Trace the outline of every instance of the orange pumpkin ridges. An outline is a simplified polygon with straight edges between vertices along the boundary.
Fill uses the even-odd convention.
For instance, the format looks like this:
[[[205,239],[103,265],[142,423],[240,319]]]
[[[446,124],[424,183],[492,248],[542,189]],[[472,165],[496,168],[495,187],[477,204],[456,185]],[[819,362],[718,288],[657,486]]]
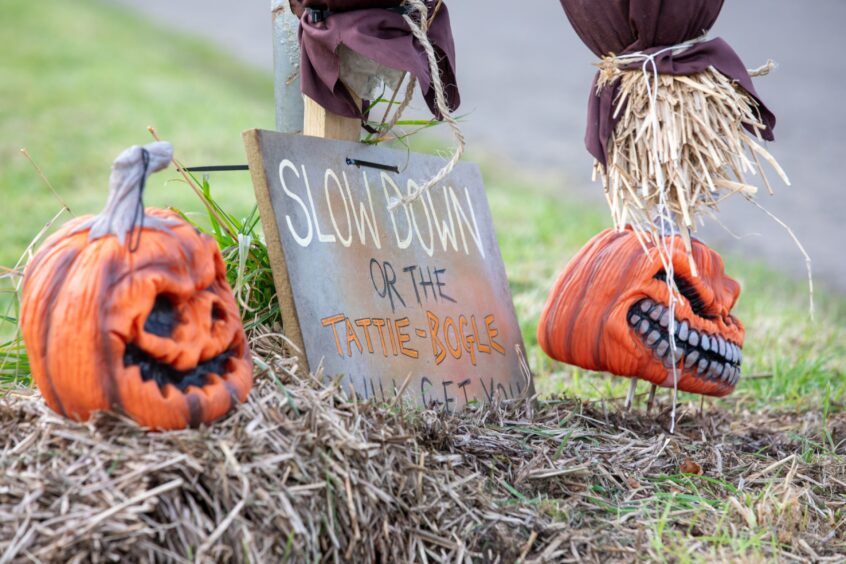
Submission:
[[[219,419],[245,400],[252,386],[252,361],[237,305],[226,278],[226,268],[216,242],[170,211],[143,208],[141,197],[146,176],[169,165],[173,151],[168,143],[155,143],[126,150],[114,163],[108,203],[102,214],[74,219],[47,240],[27,266],[23,285],[20,322],[34,380],[50,409],[72,419],[86,420],[96,411],[120,409],[143,426],[160,430],[193,427]]]
[[[674,387],[673,363],[677,368],[679,390],[721,397],[732,392],[741,376],[742,350],[745,334],[743,324],[731,314],[740,293],[740,285],[725,274],[722,257],[699,240],[692,241],[692,256],[698,270],[698,276],[692,271],[683,242],[679,236],[670,237],[675,283],[680,295],[675,307],[675,343],[677,355],[673,361],[669,335],[670,295],[658,247],[648,244],[646,254],[631,227],[621,231],[609,229],[598,234],[572,259],[554,285],[541,316],[538,331],[539,346],[552,358],[590,370],[643,379],[664,387]]]

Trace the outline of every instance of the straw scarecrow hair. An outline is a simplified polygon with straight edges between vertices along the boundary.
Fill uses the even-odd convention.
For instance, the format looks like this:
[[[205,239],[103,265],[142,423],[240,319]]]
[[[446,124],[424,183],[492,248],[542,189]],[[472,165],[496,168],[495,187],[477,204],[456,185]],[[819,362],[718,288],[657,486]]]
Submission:
[[[690,255],[690,231],[695,231],[705,215],[713,215],[722,200],[738,193],[750,199],[758,192],[750,177],[759,176],[771,191],[763,165],[768,163],[787,185],[790,180],[761,142],[774,140],[775,115],[762,103],[740,58],[723,39],[705,40],[704,35],[718,17],[724,0],[687,0],[683,2],[663,3],[646,0],[560,0],[579,37],[601,58],[590,96],[586,146],[595,158],[595,175],[601,176],[615,225],[621,230],[629,222],[657,244],[666,223],[679,227]],[[766,74],[770,65],[752,74]]]

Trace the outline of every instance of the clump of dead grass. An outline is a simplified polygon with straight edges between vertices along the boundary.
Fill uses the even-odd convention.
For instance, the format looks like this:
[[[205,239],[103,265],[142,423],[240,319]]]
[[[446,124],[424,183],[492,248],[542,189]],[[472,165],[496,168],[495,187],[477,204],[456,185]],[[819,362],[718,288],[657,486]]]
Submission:
[[[0,561],[55,561],[158,560],[181,561],[500,561],[629,560],[645,555],[663,558],[662,538],[677,534],[687,539],[689,549],[703,557],[749,556],[713,538],[742,538],[746,530],[768,539],[752,557],[827,558],[846,551],[844,453],[796,455],[822,424],[814,415],[791,418],[745,414],[697,414],[695,408],[682,409],[676,436],[667,434],[668,410],[652,416],[622,413],[605,405],[565,400],[506,402],[457,414],[412,410],[399,400],[383,404],[363,404],[345,396],[337,384],[301,374],[282,337],[266,331],[254,337],[254,351],[263,370],[247,403],[225,420],[197,431],[150,433],[120,415],[104,414],[85,424],[69,422],[48,411],[36,393],[21,390],[0,401]],[[679,467],[692,459],[704,475],[680,475]],[[835,433],[846,424],[841,416],[827,423]]]

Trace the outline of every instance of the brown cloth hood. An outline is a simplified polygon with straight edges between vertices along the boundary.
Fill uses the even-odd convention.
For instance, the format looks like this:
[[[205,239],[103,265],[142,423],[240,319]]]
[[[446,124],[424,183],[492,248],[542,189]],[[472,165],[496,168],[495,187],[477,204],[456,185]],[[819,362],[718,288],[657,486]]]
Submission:
[[[340,64],[337,50],[341,44],[383,66],[407,72],[416,77],[428,106],[435,117],[440,117],[436,106],[428,60],[423,48],[413,36],[400,10],[402,0],[292,0],[292,6],[301,19],[300,32],[301,62],[301,86],[303,93],[333,113],[352,118],[363,118],[363,108],[358,105],[340,79]],[[434,48],[444,86],[447,104],[452,111],[461,104],[455,70],[455,50],[447,6],[443,2],[428,30],[428,36]],[[326,10],[319,19],[303,8]],[[427,0],[431,12],[436,4],[435,0]]]
[[[566,14],[577,34],[596,56],[621,55],[639,52],[653,54],[665,48],[701,37],[713,26],[723,6],[723,0],[560,0]],[[763,104],[743,63],[728,43],[719,38],[700,42],[680,53],[664,52],[654,60],[659,74],[688,75],[702,72],[711,66],[735,81],[758,102],[762,120],[768,127],[761,134],[768,141],[774,140],[775,115]],[[619,80],[597,92],[597,75],[591,88],[585,144],[588,150],[601,164],[606,165],[607,144],[619,120],[614,117],[614,104],[619,88]],[[633,63],[619,67],[624,70],[640,69],[643,63]]]

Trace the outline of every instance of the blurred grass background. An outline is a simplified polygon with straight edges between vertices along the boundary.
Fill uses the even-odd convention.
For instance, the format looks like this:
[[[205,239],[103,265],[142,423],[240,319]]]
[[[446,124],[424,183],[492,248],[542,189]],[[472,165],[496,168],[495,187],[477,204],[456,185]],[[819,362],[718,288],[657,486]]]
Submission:
[[[18,150],[25,146],[75,214],[98,212],[104,203],[112,159],[129,145],[153,141],[145,128],[154,124],[164,137],[176,141],[180,159],[189,164],[246,162],[239,134],[248,127],[274,128],[273,84],[269,76],[243,69],[241,64],[205,44],[157,29],[114,5],[88,0],[73,2],[5,0],[0,5],[0,42],[5,52],[0,61],[0,187],[6,217],[0,223],[0,265],[12,264],[40,227],[61,207]],[[150,182],[146,204],[157,206],[197,207],[195,197],[185,184],[163,182],[176,176],[160,175]],[[248,174],[216,177],[217,191],[222,203],[240,213],[248,212],[254,199]]]
[[[273,84],[270,76],[246,68],[229,56],[205,44],[154,26],[113,5],[91,0],[70,3],[5,0],[0,5],[0,45],[8,46],[0,64],[0,191],[5,213],[0,225],[0,265],[12,267],[33,237],[61,206],[18,150],[26,147],[75,215],[97,212],[104,203],[111,160],[127,146],[151,141],[145,127],[152,125],[176,147],[178,158],[188,165],[245,163],[240,131],[251,127],[274,128]],[[778,408],[790,410],[822,409],[822,405],[842,405],[846,398],[846,299],[817,293],[817,320],[808,318],[807,288],[759,264],[728,256],[727,271],[742,283],[744,290],[737,312],[747,327],[745,373],[761,377],[743,381],[732,398],[721,402],[731,410]],[[495,221],[531,363],[538,376],[537,387],[543,393],[562,392],[590,399],[623,397],[627,380],[592,374],[550,361],[536,348],[535,327],[549,287],[566,262],[588,239],[611,223],[607,211],[565,199],[561,180],[514,168],[474,147],[470,158],[482,164]],[[147,188],[147,206],[173,206],[202,219],[201,202],[172,172],[155,176]],[[252,187],[246,172],[214,175],[211,180],[215,198],[226,211],[241,218],[255,205]],[[12,279],[1,280],[0,306],[9,306]],[[9,323],[1,320],[0,337],[13,333],[15,313],[11,310]],[[418,149],[433,148],[430,139],[416,142]]]

